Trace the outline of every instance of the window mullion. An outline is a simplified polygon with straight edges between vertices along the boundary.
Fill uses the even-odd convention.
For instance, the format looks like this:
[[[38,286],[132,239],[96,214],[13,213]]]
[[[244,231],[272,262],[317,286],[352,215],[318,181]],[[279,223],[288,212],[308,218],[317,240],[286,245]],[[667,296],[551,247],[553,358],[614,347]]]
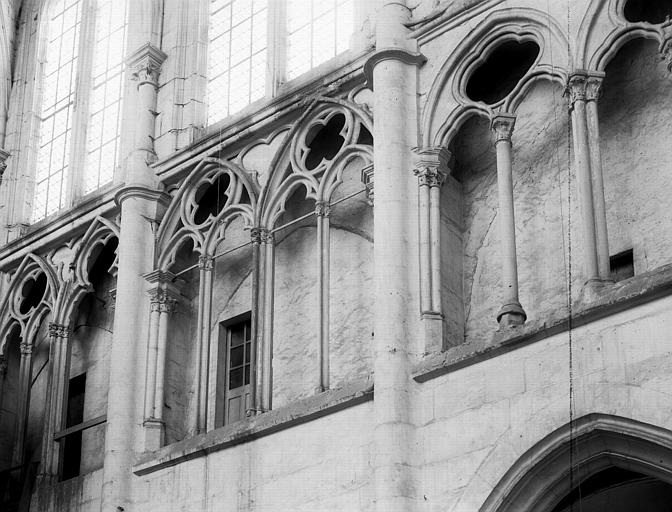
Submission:
[[[286,4],[286,0],[270,0],[268,6],[269,11],[268,22],[268,43],[267,50],[268,54],[267,65],[266,96],[271,97],[276,96],[278,88],[286,81],[286,55],[287,33],[286,29],[287,25],[286,20],[287,13]]]
[[[91,85],[91,74],[95,44],[91,44],[95,37],[96,0],[84,0],[80,33],[79,46],[80,51],[77,66],[77,78],[70,150],[70,164],[68,186],[68,195],[65,203],[71,207],[82,194],[86,157],[86,134],[88,122],[89,100]]]

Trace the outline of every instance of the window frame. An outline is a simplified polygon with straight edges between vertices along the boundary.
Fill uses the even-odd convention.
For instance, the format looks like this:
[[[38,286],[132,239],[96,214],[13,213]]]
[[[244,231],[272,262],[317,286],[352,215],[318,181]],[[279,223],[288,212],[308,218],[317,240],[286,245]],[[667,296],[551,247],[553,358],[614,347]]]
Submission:
[[[112,179],[108,182],[88,192],[84,192],[84,180],[88,150],[87,135],[90,117],[90,101],[93,94],[93,86],[94,60],[96,45],[90,42],[94,40],[96,29],[96,17],[99,0],[79,0],[81,4],[81,14],[79,34],[77,45],[77,61],[72,104],[72,121],[67,160],[67,168],[63,178],[66,182],[63,204],[56,211],[46,213],[35,219],[35,189],[37,182],[35,174],[27,197],[30,207],[27,213],[27,219],[30,226],[40,225],[76,205],[83,200],[96,196],[111,188],[118,180],[121,164],[120,151],[122,147],[121,137],[117,142],[117,152]],[[35,77],[36,89],[35,103],[36,121],[32,139],[35,143],[33,172],[36,173],[41,144],[42,114],[42,103],[45,85],[49,39],[50,10],[53,0],[48,0],[41,9],[42,26],[40,32],[40,43],[38,52],[39,62]],[[118,124],[123,116],[127,77],[126,51],[122,60],[119,115]],[[125,5],[124,50],[128,41],[129,14],[128,1],[122,0]]]
[[[211,18],[209,12],[211,0],[206,0],[208,7],[208,13],[206,17],[207,47],[206,85],[205,134],[218,131],[232,119],[243,117],[256,109],[261,105],[287,93],[296,87],[309,82],[334,70],[353,60],[353,36],[357,31],[357,21],[362,17],[363,13],[357,4],[357,0],[352,0],[352,30],[348,35],[350,42],[347,49],[295,76],[290,79],[287,78],[287,62],[289,34],[287,24],[288,0],[267,0],[267,36],[265,90],[261,97],[219,119],[209,122],[209,99],[210,77],[208,77],[210,53],[209,45],[210,41],[209,31]]]
[[[217,343],[216,386],[216,394],[214,428],[223,427],[244,419],[247,413],[253,406],[251,402],[252,393],[255,358],[256,343],[252,331],[252,311],[247,311],[219,323],[219,333]],[[248,364],[250,368],[250,381],[245,384],[245,373],[243,369],[243,385],[234,389],[242,388],[240,394],[244,397],[249,397],[250,402],[245,406],[244,415],[234,421],[228,421],[229,382],[231,367],[230,363],[231,335],[234,328],[243,326],[249,334],[249,340],[244,338],[242,346],[250,344]],[[246,360],[243,353],[243,363],[242,368],[244,369]]]

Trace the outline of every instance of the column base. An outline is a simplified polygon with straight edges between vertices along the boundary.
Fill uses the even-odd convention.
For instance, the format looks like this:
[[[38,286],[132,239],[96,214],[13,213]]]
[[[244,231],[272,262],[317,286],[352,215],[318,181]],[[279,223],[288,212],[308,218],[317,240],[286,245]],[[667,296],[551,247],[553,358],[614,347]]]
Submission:
[[[165,425],[163,421],[155,418],[148,418],[143,423],[145,437],[144,444],[145,451],[155,451],[163,446]]]
[[[437,353],[443,351],[445,348],[443,338],[443,315],[440,313],[429,311],[424,311],[421,316],[423,325],[424,345],[424,353]]]
[[[517,301],[515,302],[507,303],[502,306],[497,314],[497,320],[501,328],[502,327],[516,327],[524,324],[527,318],[525,311]]]

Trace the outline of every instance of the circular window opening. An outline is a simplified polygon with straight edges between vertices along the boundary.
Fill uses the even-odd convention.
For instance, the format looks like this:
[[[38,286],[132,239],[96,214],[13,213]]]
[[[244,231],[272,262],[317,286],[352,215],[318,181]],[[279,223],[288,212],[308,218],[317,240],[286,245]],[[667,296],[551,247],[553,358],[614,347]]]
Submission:
[[[490,105],[499,102],[512,92],[515,87],[536,61],[540,51],[538,44],[532,41],[509,41],[499,45],[476,70],[474,70],[468,79],[466,87],[467,96],[474,101],[480,101]]]
[[[668,17],[672,16],[672,0],[630,0],[625,4],[624,15],[626,20],[632,23],[641,22],[647,22],[653,24],[660,24],[666,21]]]

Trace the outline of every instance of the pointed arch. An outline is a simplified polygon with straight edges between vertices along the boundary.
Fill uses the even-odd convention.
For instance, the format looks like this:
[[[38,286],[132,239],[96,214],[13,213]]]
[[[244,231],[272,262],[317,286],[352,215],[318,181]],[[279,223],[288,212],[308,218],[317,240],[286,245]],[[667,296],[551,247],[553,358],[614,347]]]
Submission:
[[[351,153],[353,147],[359,147],[363,155],[368,152],[359,141],[364,129],[373,134],[373,121],[370,113],[360,105],[343,99],[318,96],[310,100],[304,112],[294,124],[285,137],[281,146],[271,162],[268,176],[259,198],[259,206],[255,214],[255,226],[271,227],[282,212],[287,200],[297,188],[303,185],[306,190],[306,198],[318,200],[319,191],[326,188],[320,184],[325,179],[332,179],[333,173],[330,168],[343,157],[343,153]],[[310,152],[310,139],[316,130],[326,126],[338,115],[343,116],[343,126],[337,134],[344,140],[334,156],[328,159],[324,158],[312,168],[307,165],[307,159]]]
[[[174,196],[159,228],[157,239],[157,262],[161,269],[174,260],[176,245],[184,242],[185,237],[193,238],[195,250],[202,253],[207,250],[211,243],[216,243],[217,236],[223,236],[222,225],[226,225],[237,215],[243,216],[248,224],[252,222],[254,210],[258,203],[259,187],[256,177],[235,163],[212,157],[207,157],[202,160],[185,179]],[[195,216],[199,207],[197,195],[205,188],[215,186],[219,180],[226,178],[224,190],[219,194],[225,198],[220,209],[213,216],[211,212],[205,219],[199,222]]]
[[[579,482],[611,466],[621,467],[654,477],[668,483],[672,483],[672,431],[624,417],[604,414],[589,414],[576,420],[571,427],[567,424],[553,432],[540,441],[519,458],[498,483],[480,508],[478,512],[538,512],[552,510],[554,505],[572,490],[569,477],[569,452],[573,452],[575,482]]]
[[[28,253],[24,258],[14,274],[0,307],[0,332],[3,336],[0,340],[0,353],[4,353],[4,346],[7,340],[6,336],[10,331],[10,324],[17,323],[20,328],[20,333],[26,343],[32,343],[31,335],[45,316],[54,309],[59,289],[61,284],[56,271],[45,259],[32,253]],[[37,279],[40,275],[44,275],[46,283],[44,292],[38,303],[24,314],[20,310],[21,295],[25,283],[32,279]]]
[[[550,74],[551,77],[566,74],[568,69],[573,69],[573,61],[567,54],[567,35],[561,26],[545,12],[529,8],[517,8],[496,11],[486,16],[476,28],[463,40],[444,62],[430,88],[422,114],[421,120],[423,145],[427,147],[439,146],[451,129],[445,121],[456,112],[466,108],[481,110],[489,116],[493,108],[499,104],[488,106],[470,100],[466,94],[466,79],[472,70],[487,58],[489,53],[505,41],[533,41],[538,44],[540,51],[536,61],[521,80],[518,86],[508,97],[515,96],[516,90],[520,90],[531,77]]]

